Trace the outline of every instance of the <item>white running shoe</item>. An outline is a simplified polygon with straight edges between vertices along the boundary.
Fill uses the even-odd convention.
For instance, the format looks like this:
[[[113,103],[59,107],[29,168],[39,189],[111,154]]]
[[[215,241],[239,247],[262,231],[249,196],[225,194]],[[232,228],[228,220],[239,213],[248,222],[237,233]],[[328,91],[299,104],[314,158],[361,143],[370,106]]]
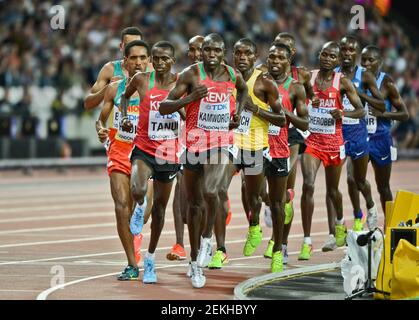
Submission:
[[[288,262],[288,258],[287,245],[282,244],[282,249],[283,263],[285,266]]]
[[[265,206],[264,218],[265,224],[267,227],[272,228],[272,217],[271,210],[269,206]]]
[[[192,267],[191,262],[189,262],[188,269],[186,275],[189,279],[190,278],[192,277]]]
[[[326,252],[335,250],[337,248],[336,239],[334,235],[329,235],[329,237],[328,239],[323,246],[322,249],[323,252]]]
[[[378,219],[378,213],[377,208],[375,203],[374,206],[372,208],[368,209],[367,220],[367,225],[370,231],[377,227]]]
[[[203,269],[199,267],[198,266],[196,261],[192,261],[191,264],[191,282],[193,287],[196,288],[200,288],[204,287],[206,282],[206,278],[203,272]]]
[[[199,252],[197,258],[197,263],[200,268],[202,268],[207,267],[212,258],[212,253],[211,238],[202,238],[201,236],[201,242]]]

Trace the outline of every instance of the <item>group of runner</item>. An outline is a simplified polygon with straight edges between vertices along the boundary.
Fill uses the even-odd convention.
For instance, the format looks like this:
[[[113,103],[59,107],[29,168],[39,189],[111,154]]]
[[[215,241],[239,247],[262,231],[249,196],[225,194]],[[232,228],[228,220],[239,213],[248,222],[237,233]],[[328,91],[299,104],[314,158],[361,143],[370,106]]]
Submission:
[[[119,276],[118,280],[135,280],[139,278],[139,269],[142,226],[151,214],[151,232],[148,249],[144,257],[143,283],[156,283],[155,252],[164,224],[165,213],[175,177],[173,209],[176,233],[176,243],[167,255],[168,260],[185,260],[186,256],[183,240],[184,223],[187,223],[190,245],[190,261],[187,273],[194,288],[203,288],[206,282],[203,268],[220,269],[228,260],[225,238],[226,227],[231,217],[227,192],[233,176],[242,171],[242,203],[249,225],[243,256],[251,256],[263,241],[260,214],[263,200],[265,204],[265,223],[272,228],[272,235],[263,256],[271,259],[271,272],[283,272],[283,264],[288,264],[287,241],[294,214],[293,204],[298,155],[301,154],[301,167],[303,178],[301,209],[304,238],[298,260],[309,260],[313,251],[310,235],[314,203],[314,188],[317,171],[322,163],[325,168],[327,213],[329,225],[329,236],[321,251],[329,251],[346,244],[346,233],[339,182],[343,164],[347,157],[348,187],[354,214],[353,231],[362,231],[365,218],[369,229],[377,227],[378,213],[366,176],[369,159],[373,166],[383,212],[387,201],[392,200],[390,185],[391,164],[396,155],[390,132],[392,120],[405,121],[409,115],[392,78],[381,71],[382,57],[379,47],[369,45],[362,49],[355,37],[345,36],[338,42],[326,42],[319,53],[319,69],[310,71],[293,63],[296,52],[295,38],[289,33],[280,33],[271,43],[265,64],[255,66],[259,55],[255,42],[247,38],[240,39],[233,46],[233,68],[227,64],[225,43],[220,35],[213,33],[206,36],[196,36],[190,39],[188,53],[191,64],[176,75],[172,70],[176,60],[175,46],[167,41],[159,41],[150,48],[137,27],[123,29],[120,48],[125,58],[105,64],[85,101],[86,110],[103,104],[96,128],[99,140],[104,143],[107,151],[111,191],[115,206],[118,233],[129,264]],[[362,213],[359,197],[360,191],[366,200],[367,214]],[[217,249],[212,251],[212,235],[214,231]],[[356,65],[361,55],[361,66]]]

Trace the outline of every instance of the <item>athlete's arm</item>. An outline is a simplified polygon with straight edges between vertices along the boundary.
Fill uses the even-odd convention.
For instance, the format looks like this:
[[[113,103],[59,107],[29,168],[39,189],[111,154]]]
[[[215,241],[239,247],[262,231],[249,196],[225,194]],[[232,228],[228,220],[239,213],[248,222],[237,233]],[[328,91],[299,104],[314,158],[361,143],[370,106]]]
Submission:
[[[104,100],[105,92],[112,77],[114,69],[113,62],[109,62],[104,65],[100,71],[97,79],[95,83],[91,89],[89,94],[85,98],[84,102],[84,106],[86,110],[90,110],[96,107]]]
[[[290,90],[291,100],[294,107],[296,109],[297,115],[289,111],[284,108],[284,111],[287,117],[294,126],[299,129],[303,131],[308,130],[309,122],[308,115],[308,111],[307,107],[305,103],[306,99],[306,93],[303,85],[299,83],[292,83]]]
[[[385,119],[401,121],[407,121],[409,118],[408,110],[399,92],[397,87],[391,78],[386,76],[384,80],[383,87],[383,96],[389,99],[392,105],[397,111],[387,112],[382,112],[372,109],[371,112],[374,116],[383,118]]]
[[[160,114],[164,115],[173,113],[178,111],[187,105],[194,101],[199,100],[203,98],[207,95],[207,87],[203,85],[196,85],[196,81],[194,81],[195,75],[193,74],[194,70],[188,67],[188,68],[181,72],[174,88],[170,91],[168,95],[160,104],[159,110]],[[192,91],[187,95],[189,87],[192,87]]]
[[[304,68],[300,67],[299,69],[298,67],[299,78],[303,81],[299,81],[303,84],[305,91],[306,97],[310,99],[312,103],[312,106],[317,107],[319,106],[320,102],[319,98],[315,95],[313,88],[311,84],[311,73],[307,70]]]
[[[267,98],[267,102],[273,111],[270,111],[259,108],[259,106],[253,104],[250,97],[247,101],[246,106],[247,109],[251,108],[250,110],[260,117],[264,119],[277,126],[281,127],[285,126],[286,122],[285,114],[284,112],[285,108],[282,107],[282,105],[277,85],[273,80],[268,77],[264,75],[260,75],[256,81],[262,81],[262,86],[264,90],[264,94]],[[261,97],[257,97],[263,101]]]
[[[236,76],[237,74],[236,81],[237,96],[236,99],[236,110],[235,115],[240,115],[246,103],[246,100],[249,98],[247,85],[242,76],[241,73],[236,71]]]
[[[358,90],[358,95],[370,105],[374,108],[378,110],[378,111],[385,112],[385,104],[381,93],[376,84],[376,80],[373,74],[369,71],[364,71],[362,77],[362,81],[364,85],[365,89],[367,89],[371,92],[372,96],[370,96],[363,92],[359,91]]]
[[[109,85],[111,86],[107,86],[107,89],[105,93],[104,100],[104,105],[101,111],[98,119],[96,122],[96,131],[98,135],[98,138],[101,143],[104,143],[108,137],[109,131],[110,130],[106,127],[106,123],[112,110],[113,106],[113,102],[116,92],[117,85]]]
[[[347,117],[354,118],[361,118],[365,116],[365,111],[361,101],[353,84],[348,78],[342,76],[341,81],[341,90],[345,92],[350,102],[355,109],[356,110],[350,111],[343,111],[338,109],[334,109],[331,113],[334,118],[337,119],[341,118],[343,115]]]

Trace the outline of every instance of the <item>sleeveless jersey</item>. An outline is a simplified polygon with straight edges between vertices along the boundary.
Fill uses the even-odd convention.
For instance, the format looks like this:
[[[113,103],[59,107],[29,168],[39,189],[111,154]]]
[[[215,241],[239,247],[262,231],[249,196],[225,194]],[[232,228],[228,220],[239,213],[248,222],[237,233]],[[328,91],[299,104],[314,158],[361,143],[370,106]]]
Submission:
[[[144,152],[157,158],[166,160],[172,163],[178,163],[178,139],[180,127],[180,116],[177,112],[167,115],[160,115],[159,110],[160,102],[166,98],[170,91],[169,89],[160,89],[156,86],[155,75],[155,70],[149,73],[149,85],[144,97],[140,105],[140,117],[134,142],[137,147]]]
[[[312,84],[314,93],[318,96],[320,103],[319,107],[308,106],[309,116],[309,130],[311,133],[306,140],[306,145],[314,149],[325,152],[339,152],[340,148],[343,144],[342,123],[342,119],[335,120],[330,113],[331,110],[336,109],[343,110],[342,102],[340,96],[340,81],[342,74],[335,71],[332,85],[324,90],[319,90],[315,81],[320,70],[313,70],[312,72],[311,84]]]
[[[121,96],[125,90],[126,84],[126,78],[125,78],[119,82],[114,100],[114,106],[108,119],[108,127],[110,131],[109,136],[109,144],[116,142],[124,144],[132,145],[134,139],[138,121],[139,117],[139,97],[132,98],[130,99],[127,111],[127,115],[129,119],[133,124],[133,128],[131,132],[123,131],[120,127],[120,122],[122,118],[122,114],[119,109]]]
[[[343,125],[343,136],[345,141],[359,141],[366,140],[368,136],[366,125],[366,119],[365,117],[358,119],[347,117],[343,117],[342,123]],[[354,76],[351,80],[357,90],[361,90],[362,80],[362,75],[365,69],[356,65]],[[345,94],[342,101],[343,105],[344,111],[352,111],[356,109],[354,108]],[[341,72],[341,66],[334,69],[337,72]]]
[[[234,114],[236,101],[233,94],[235,88],[236,76],[234,69],[229,66],[225,65],[230,76],[230,80],[221,82],[213,81],[206,73],[202,62],[195,65],[198,69],[199,77],[199,83],[205,85],[208,89],[208,94],[206,97],[191,103],[186,106],[186,147],[191,152],[202,152],[212,148],[229,146],[234,143],[233,131],[229,129],[230,117]]]
[[[288,131],[289,123],[287,123],[285,127],[281,128],[272,124],[269,125],[269,142],[270,156],[273,158],[287,158],[290,156],[290,152],[288,144]],[[290,86],[293,80],[293,77],[288,77],[285,82],[279,85],[278,86],[279,93],[282,95],[282,106],[292,113],[293,107],[290,98],[289,92]]]
[[[234,130],[235,134],[235,145],[241,149],[246,150],[259,150],[268,147],[268,130],[269,122],[247,110],[243,109],[240,119],[240,126]],[[251,98],[253,103],[263,110],[269,110],[269,105],[258,98],[253,91],[255,83],[258,77],[263,72],[255,69],[252,75],[247,82],[248,93]]]
[[[388,135],[391,129],[392,121],[387,119],[382,118],[378,118],[372,115],[367,112],[367,127],[369,136],[375,136]],[[381,89],[382,84],[385,77],[387,73],[380,72],[376,80],[377,88]],[[391,112],[392,105],[389,99],[384,100],[386,112]],[[368,89],[367,94],[372,95]],[[366,105],[368,111],[368,102]]]
[[[122,63],[123,60],[116,60],[111,63],[115,66],[114,67],[113,77],[122,77],[124,80],[126,77],[126,76],[123,70]]]

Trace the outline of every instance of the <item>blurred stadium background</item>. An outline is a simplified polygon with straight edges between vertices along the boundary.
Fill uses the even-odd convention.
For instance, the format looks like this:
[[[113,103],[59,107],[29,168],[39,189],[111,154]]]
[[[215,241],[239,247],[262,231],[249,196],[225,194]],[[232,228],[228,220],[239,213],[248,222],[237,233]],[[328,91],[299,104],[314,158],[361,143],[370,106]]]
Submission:
[[[312,1],[296,0],[134,0],[126,1],[120,0],[104,1],[94,0],[40,1],[34,0],[0,1],[0,163],[6,159],[71,158],[105,155],[104,149],[97,139],[94,122],[97,118],[99,110],[88,112],[83,109],[83,98],[93,84],[100,69],[108,61],[120,58],[119,46],[121,29],[128,26],[138,26],[144,34],[145,40],[151,44],[163,39],[174,42],[177,49],[177,72],[187,65],[186,52],[188,39],[197,34],[220,33],[224,38],[228,47],[227,61],[231,62],[231,46],[237,40],[245,36],[250,37],[257,42],[260,54],[259,63],[266,59],[267,48],[277,33],[287,30],[296,36],[298,53],[297,62],[310,68],[316,64],[318,51],[324,42],[337,39],[346,34],[353,34],[360,40],[362,45],[375,44],[384,50],[385,61],[384,70],[393,76],[410,112],[410,121],[403,123],[394,123],[393,135],[401,156],[414,156],[419,154],[419,127],[418,98],[419,89],[418,50],[418,27],[413,13],[401,7],[401,0],[347,1],[319,0]],[[366,15],[365,30],[350,29],[351,7],[356,4],[364,5]],[[52,31],[50,24],[51,15],[50,8],[57,3],[65,8],[65,29]]]

